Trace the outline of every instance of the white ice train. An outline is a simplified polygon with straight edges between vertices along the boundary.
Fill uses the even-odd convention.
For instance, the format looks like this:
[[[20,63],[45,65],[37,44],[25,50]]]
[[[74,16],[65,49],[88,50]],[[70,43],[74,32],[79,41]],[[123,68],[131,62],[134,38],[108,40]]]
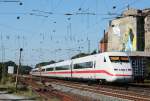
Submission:
[[[132,80],[132,69],[131,64],[129,60],[128,55],[124,52],[106,52],[98,54],[87,56],[70,60],[60,62],[56,63],[41,67],[40,71],[38,68],[32,70],[31,73],[32,75],[37,76],[53,77],[68,78],[81,79],[96,80],[110,82],[131,82]]]

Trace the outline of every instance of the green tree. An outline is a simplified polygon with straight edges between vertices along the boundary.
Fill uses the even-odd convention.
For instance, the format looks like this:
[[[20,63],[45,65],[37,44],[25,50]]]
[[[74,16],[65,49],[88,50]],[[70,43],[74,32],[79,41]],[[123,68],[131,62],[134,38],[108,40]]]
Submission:
[[[8,69],[8,66],[14,66],[15,72],[16,73],[17,64],[16,66],[15,62],[11,61],[6,62],[0,63],[0,80],[3,84],[5,82],[7,77],[8,77],[8,71],[7,73]]]
[[[91,53],[91,55],[97,54],[97,50],[96,49],[92,51],[94,52]]]
[[[32,67],[28,66],[21,66],[19,70],[19,74],[23,74],[21,75],[25,74],[29,74],[32,69]]]

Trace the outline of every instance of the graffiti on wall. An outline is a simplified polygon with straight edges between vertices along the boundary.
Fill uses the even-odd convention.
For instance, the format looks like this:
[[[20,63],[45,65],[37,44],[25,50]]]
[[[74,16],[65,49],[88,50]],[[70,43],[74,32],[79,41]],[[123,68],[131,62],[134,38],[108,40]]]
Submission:
[[[125,33],[126,37],[125,36],[126,39],[124,40],[127,40],[122,43],[123,44],[123,48],[124,50],[122,51],[136,51],[136,35],[134,34],[132,29],[130,28],[127,29],[129,30]]]
[[[118,38],[119,36],[120,42],[119,50],[122,51],[136,51],[136,33],[134,31],[133,26],[126,24],[122,24],[124,25],[118,24],[120,25],[116,25],[113,29],[113,34],[117,36]]]

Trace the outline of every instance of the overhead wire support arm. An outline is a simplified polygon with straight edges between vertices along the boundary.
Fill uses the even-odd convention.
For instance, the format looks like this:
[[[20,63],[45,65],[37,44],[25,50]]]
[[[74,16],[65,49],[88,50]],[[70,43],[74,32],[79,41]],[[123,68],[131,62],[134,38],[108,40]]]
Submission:
[[[63,15],[69,15],[67,16],[73,15],[75,14],[70,13],[66,13]]]
[[[0,2],[20,2],[20,0],[0,0]]]
[[[81,15],[79,14],[88,15],[97,15],[94,13],[76,13],[76,15]]]
[[[53,12],[44,11],[40,10],[33,9],[32,11],[36,12],[49,14],[53,14]]]
[[[33,13],[29,13],[29,15],[40,16],[45,17],[49,17],[46,15],[39,14]]]
[[[0,2],[7,3],[19,3],[19,5],[23,5],[23,3],[19,0],[0,0]]]

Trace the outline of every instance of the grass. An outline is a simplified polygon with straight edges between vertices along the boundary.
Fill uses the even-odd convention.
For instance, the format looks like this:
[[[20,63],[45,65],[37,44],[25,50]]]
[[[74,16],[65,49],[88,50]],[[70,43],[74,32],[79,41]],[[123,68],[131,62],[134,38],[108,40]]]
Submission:
[[[1,91],[5,91],[4,90],[9,92],[10,93],[16,92],[15,91],[15,87],[14,83],[7,83],[3,84],[0,84],[0,87]]]
[[[12,93],[19,96],[30,97],[36,97],[38,96],[34,93],[32,91],[31,87],[29,87],[25,86],[20,83],[19,82],[18,88],[16,93],[15,83],[15,79],[11,76],[10,76],[6,78],[5,83],[1,82],[0,83],[0,91],[7,91],[8,93]]]
[[[150,83],[150,80],[144,80],[144,83]]]
[[[27,87],[27,88],[23,90],[24,89],[18,89],[16,93],[15,83],[5,83],[5,85],[1,84],[0,85],[0,91],[8,91],[6,92],[11,93],[18,96],[22,96],[28,98],[32,98],[39,99],[39,101],[43,101],[41,98],[32,91],[31,87]]]
[[[8,77],[6,81],[5,79],[5,83],[1,83],[0,81],[0,91],[8,91],[8,93],[11,93],[18,96],[21,96],[29,98],[36,98],[37,100],[35,101],[46,101],[38,95],[31,90],[33,89],[29,86],[24,86],[23,84],[19,83],[17,92],[16,93],[15,83],[15,79],[11,77]],[[53,97],[49,100],[45,100],[47,101],[62,101],[60,99],[56,97]]]

